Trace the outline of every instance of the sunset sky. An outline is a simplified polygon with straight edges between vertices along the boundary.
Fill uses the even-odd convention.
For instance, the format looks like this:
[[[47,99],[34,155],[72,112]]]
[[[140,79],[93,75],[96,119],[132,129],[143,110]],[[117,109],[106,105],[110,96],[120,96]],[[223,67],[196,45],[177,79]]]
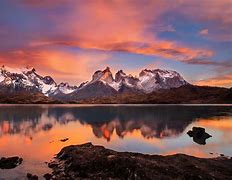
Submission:
[[[113,73],[122,68],[128,74],[137,75],[144,68],[153,69],[158,68],[175,70],[182,74],[187,81],[194,84],[232,87],[232,0],[226,0],[105,0],[0,0],[0,65],[6,65],[12,67],[34,66],[39,74],[52,76],[58,82],[64,81],[77,85],[82,82],[90,79],[92,74],[99,69],[103,69],[107,66],[111,67]]]

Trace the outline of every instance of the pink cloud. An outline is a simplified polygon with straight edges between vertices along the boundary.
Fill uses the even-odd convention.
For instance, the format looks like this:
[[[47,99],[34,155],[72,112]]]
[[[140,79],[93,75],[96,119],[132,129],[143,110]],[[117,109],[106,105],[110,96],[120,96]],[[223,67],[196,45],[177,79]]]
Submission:
[[[213,56],[214,52],[209,49],[192,47],[174,40],[161,40],[156,33],[165,31],[172,32],[177,30],[170,24],[165,24],[161,16],[168,12],[180,13],[193,21],[202,21],[220,24],[219,28],[226,29],[232,24],[229,8],[229,0],[216,1],[212,0],[201,1],[197,0],[191,1],[180,1],[178,0],[173,3],[161,0],[143,2],[139,0],[132,1],[114,0],[110,1],[98,0],[94,1],[90,0],[80,1],[69,0],[68,2],[63,0],[55,1],[45,0],[41,1],[37,0],[33,1],[25,0],[18,1],[28,8],[50,9],[52,5],[60,7],[67,7],[65,13],[50,13],[46,15],[46,19],[53,25],[55,30],[54,34],[43,32],[41,36],[37,36],[30,41],[29,45],[34,47],[51,45],[74,46],[87,49],[96,49],[106,51],[123,51],[140,54],[159,56],[170,59],[189,63],[193,62],[192,59],[202,60],[203,64],[205,60]],[[228,37],[227,33],[220,35],[215,31],[210,32],[210,36],[220,39]],[[207,35],[209,31],[207,27],[198,33],[202,35]]]
[[[214,39],[221,40],[228,40],[232,39],[230,30],[232,23],[231,0],[203,0],[205,1],[195,0],[184,1],[180,0],[172,1],[155,0],[157,1],[147,0],[143,1],[139,0],[130,1],[118,0],[107,1],[103,0],[59,0],[55,1],[47,0],[18,0],[17,3],[35,16],[43,17],[39,23],[43,26],[44,20],[51,30],[48,33],[46,27],[44,31],[32,32],[25,36],[28,38],[25,44],[29,47],[22,47],[15,51],[6,53],[0,54],[0,62],[15,65],[20,65],[31,64],[39,67],[43,65],[44,72],[49,69],[56,73],[59,79],[64,79],[68,77],[67,72],[74,72],[73,76],[69,76],[75,81],[81,81],[87,77],[97,68],[103,68],[105,55],[93,57],[88,55],[76,55],[70,52],[51,51],[49,47],[65,46],[78,47],[85,49],[96,49],[103,53],[107,51],[121,51],[152,56],[159,56],[165,58],[190,64],[194,64],[223,66],[227,66],[228,64],[210,61],[210,59],[215,53],[213,50],[199,47],[195,47],[182,43],[181,40],[167,40],[161,39],[158,35],[159,32],[172,32],[177,31],[172,25],[162,19],[164,14],[170,12],[179,14],[194,22],[203,22],[206,26],[198,33]],[[61,11],[57,12],[52,10],[61,7],[66,7],[65,12]],[[87,68],[87,73],[82,69]],[[82,73],[83,77],[77,75]],[[92,67],[88,67],[90,63]]]
[[[203,30],[199,31],[199,35],[206,36],[210,33],[209,32],[208,29],[201,29]]]
[[[184,62],[190,59],[196,58],[201,59],[202,55],[209,57],[214,53],[209,50],[192,48],[174,41],[160,40],[155,33],[162,31],[167,31],[172,32],[176,30],[169,24],[164,24],[160,17],[166,12],[173,8],[176,8],[180,5],[159,0],[157,1],[149,1],[145,4],[140,1],[105,1],[101,0],[95,1],[87,0],[85,1],[70,1],[71,6],[65,14],[49,14],[47,18],[54,24],[56,30],[55,37],[50,36],[46,37],[46,35],[31,41],[30,45],[34,47],[39,46],[54,45],[59,45],[74,46],[87,49],[96,49],[106,51],[123,51],[140,54],[160,56],[162,57]],[[37,7],[41,7],[41,3],[45,8],[48,7],[51,1],[44,0],[43,3],[39,2],[32,3],[27,1],[24,1],[29,7],[37,5]],[[152,27],[155,32],[148,30]],[[59,4],[64,1],[60,1],[56,4]]]

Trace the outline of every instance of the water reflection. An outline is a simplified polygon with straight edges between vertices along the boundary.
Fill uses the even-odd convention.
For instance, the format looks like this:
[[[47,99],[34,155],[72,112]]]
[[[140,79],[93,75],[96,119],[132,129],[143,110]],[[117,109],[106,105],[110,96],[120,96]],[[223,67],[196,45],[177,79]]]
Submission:
[[[94,144],[98,144],[119,151],[130,151],[154,154],[165,154],[183,153],[201,157],[213,157],[209,152],[218,153],[222,153],[226,155],[232,156],[232,107],[226,106],[222,107],[210,106],[202,106],[110,106],[112,107],[100,106],[85,107],[79,106],[49,106],[0,106],[0,156],[21,156],[24,160],[23,164],[12,170],[0,170],[0,178],[10,179],[16,177],[24,180],[26,173],[38,174],[42,179],[42,175],[48,172],[49,170],[44,162],[50,160],[62,147],[73,144],[82,144],[90,141]],[[208,139],[206,146],[201,146],[193,142],[186,132],[194,126],[204,127],[213,137]],[[70,139],[66,141],[59,141],[66,138]]]
[[[123,106],[107,107],[103,106],[95,107],[60,107],[38,106],[4,106],[0,108],[0,137],[6,134],[18,134],[26,136],[33,140],[33,135],[41,131],[50,131],[55,124],[65,125],[71,122],[77,121],[83,125],[90,125],[93,133],[97,138],[103,138],[110,142],[113,132],[115,131],[118,137],[123,138],[134,131],[139,131],[144,138],[158,138],[175,137],[183,133],[187,126],[195,121],[197,121],[201,118],[207,119],[225,116],[231,116],[232,112],[232,107],[217,107],[213,106],[209,107],[203,106],[196,106],[192,107],[188,106],[145,106],[147,107],[139,106]]]

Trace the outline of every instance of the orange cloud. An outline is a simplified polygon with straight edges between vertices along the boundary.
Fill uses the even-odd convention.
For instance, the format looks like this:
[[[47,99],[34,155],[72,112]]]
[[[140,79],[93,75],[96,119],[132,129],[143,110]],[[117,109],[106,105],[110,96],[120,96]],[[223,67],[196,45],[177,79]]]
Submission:
[[[36,67],[36,71],[37,69],[41,75],[50,75],[55,78],[59,81],[65,81],[70,82],[76,84],[88,80],[96,69],[101,69],[106,67],[108,65],[104,62],[110,56],[105,54],[83,54],[73,53],[56,50],[19,50],[21,51],[16,51],[3,54],[0,54],[0,64],[9,66],[14,67],[25,67],[28,65]]]
[[[176,40],[164,40],[159,37],[159,32],[176,31],[170,23],[172,18],[170,14],[167,20],[165,15],[168,13],[180,15],[192,21],[192,23],[201,21],[205,26],[200,34],[208,34],[207,38],[213,37],[219,39],[230,40],[232,20],[231,4],[230,0],[206,0],[202,1],[198,0],[181,1],[183,0],[169,1],[157,0],[146,1],[136,0],[132,1],[116,0],[107,1],[103,0],[87,0],[83,1],[69,0],[59,0],[55,1],[47,0],[20,0],[14,3],[31,16],[29,19],[28,28],[24,27],[27,31],[13,33],[6,28],[2,33],[11,32],[8,36],[4,35],[3,41],[7,41],[3,48],[8,50],[16,46],[18,50],[13,52],[0,54],[0,63],[8,64],[12,66],[23,66],[30,64],[38,68],[43,73],[51,74],[50,69],[58,78],[69,81],[70,77],[72,82],[79,82],[88,79],[97,68],[103,68],[105,65],[104,60],[107,59],[107,51],[123,51],[131,53],[155,56],[159,56],[165,58],[190,64],[213,65],[231,68],[231,64],[212,61],[210,59],[215,53],[213,50],[199,47],[192,47],[185,44],[181,43],[181,39]],[[57,46],[65,47],[63,46],[78,47],[84,49],[98,49],[103,55],[77,54],[70,52],[49,50],[50,46],[57,48]],[[30,22],[30,18],[40,20],[36,25]],[[205,80],[197,83],[204,83],[209,84],[214,83]],[[24,19],[26,23],[28,19],[23,16]],[[228,81],[223,84],[231,84]],[[38,32],[33,29],[38,29]],[[11,48],[7,49],[8,45]]]
[[[85,40],[83,41],[71,42],[55,41],[51,42],[47,41],[43,42],[32,42],[31,45],[32,47],[48,45],[57,45],[76,46],[85,49],[95,49],[105,51],[121,51],[139,54],[147,55],[160,56],[166,58],[191,64],[212,64],[210,63],[212,62],[204,60],[206,59],[212,56],[213,56],[214,52],[210,50],[194,49],[188,47],[180,46],[173,42],[167,41],[159,41],[151,43],[143,42],[108,42],[110,41],[105,42],[104,40],[98,42],[94,42]],[[198,61],[194,60],[197,59]]]
[[[97,1],[88,1],[88,0],[83,3],[76,1],[72,1],[72,7],[69,7],[68,15],[58,14],[47,17],[54,25],[57,30],[55,38],[50,36],[36,39],[30,42],[30,46],[37,47],[37,46],[56,45],[75,46],[87,49],[96,49],[106,51],[123,51],[140,54],[160,56],[165,58],[169,58],[174,60],[186,62],[191,59],[202,59],[211,57],[213,54],[213,50],[193,48],[173,41],[162,40],[157,37],[157,33],[161,31],[174,31],[170,24],[164,24],[161,19],[161,16],[166,12],[173,8],[177,8],[182,4],[169,3],[160,0],[156,1],[147,1],[146,5],[140,1],[105,1],[101,0]],[[154,32],[150,30],[151,26],[156,31]]]
[[[232,87],[232,74],[227,74],[223,76],[217,76],[219,77],[210,78],[205,80],[201,80],[194,83],[197,85],[204,86],[217,86],[228,87]]]

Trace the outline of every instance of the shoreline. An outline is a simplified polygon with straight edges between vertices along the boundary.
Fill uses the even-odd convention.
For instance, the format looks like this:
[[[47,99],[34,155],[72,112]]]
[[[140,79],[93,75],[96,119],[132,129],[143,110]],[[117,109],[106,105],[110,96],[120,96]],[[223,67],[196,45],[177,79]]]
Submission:
[[[12,103],[0,103],[0,106],[58,106],[62,107],[62,106],[79,107],[83,107],[100,106],[104,107],[113,106],[145,106],[149,107],[158,106],[192,106],[222,106],[228,107],[232,106],[232,104],[198,104],[190,104],[186,103],[182,104],[135,104],[125,104],[121,103],[117,104],[114,103],[110,104],[102,104],[86,103],[74,104],[70,103],[52,104],[53,103],[49,104],[44,103],[40,104],[27,103],[23,104]]]
[[[62,148],[59,153],[48,162],[46,162],[47,169],[48,170],[41,174],[33,173],[35,174],[28,173],[31,171],[25,171],[21,177],[30,180],[44,179],[48,180],[63,179],[134,179],[200,179],[223,179],[227,180],[232,178],[231,165],[232,167],[232,157],[226,156],[223,154],[217,154],[220,156],[214,157],[199,157],[183,154],[163,155],[138,153],[134,152],[120,152],[103,147],[105,146],[93,145],[91,142],[79,145],[70,145]],[[4,165],[6,166],[10,163],[15,166],[20,166],[22,160],[18,163],[19,156],[17,159],[12,157],[6,157],[8,163]],[[9,167],[9,169],[13,169],[16,167]]]
[[[53,173],[46,176],[52,179],[128,179],[232,179],[232,173],[231,169],[232,165],[232,158],[225,157],[209,158],[199,158],[183,154],[167,155],[168,156],[156,155],[150,155],[138,153],[126,152],[119,152],[104,148],[106,147],[91,144],[93,143],[86,143],[81,145],[71,145],[63,148],[47,166],[52,169]]]

